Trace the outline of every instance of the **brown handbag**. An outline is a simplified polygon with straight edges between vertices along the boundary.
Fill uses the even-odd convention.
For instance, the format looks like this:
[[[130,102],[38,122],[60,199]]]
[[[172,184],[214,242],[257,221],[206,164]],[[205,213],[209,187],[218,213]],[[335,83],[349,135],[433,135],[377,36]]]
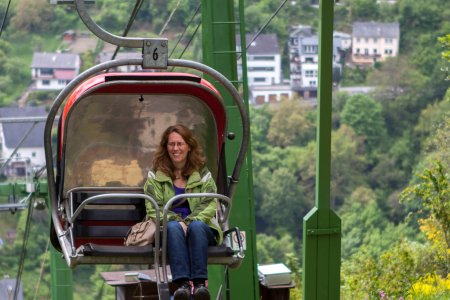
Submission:
[[[124,245],[129,246],[144,246],[153,243],[155,238],[156,230],[156,223],[151,219],[141,222],[137,223],[130,228],[124,240]]]

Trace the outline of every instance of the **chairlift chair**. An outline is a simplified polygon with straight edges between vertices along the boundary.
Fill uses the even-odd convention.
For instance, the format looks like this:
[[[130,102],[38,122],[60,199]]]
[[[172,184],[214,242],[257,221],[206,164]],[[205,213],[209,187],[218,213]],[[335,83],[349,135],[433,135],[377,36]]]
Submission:
[[[167,213],[172,203],[181,197],[199,196],[189,194],[174,196],[165,207],[163,220],[157,220],[157,226],[161,226],[163,241],[156,235],[155,244],[141,247],[122,245],[129,227],[145,218],[145,201],[149,201],[158,211],[156,201],[143,193],[143,185],[151,168],[152,157],[159,143],[162,132],[170,125],[181,123],[193,130],[203,146],[207,160],[207,165],[219,187],[218,193],[206,195],[219,199],[219,221],[224,231],[224,236],[233,234],[238,238],[239,250],[233,250],[225,237],[223,245],[209,247],[208,263],[238,267],[244,256],[242,241],[238,228],[228,229],[228,218],[232,203],[233,186],[237,183],[238,165],[230,178],[226,177],[224,144],[226,140],[227,116],[220,93],[207,81],[195,75],[184,73],[154,72],[135,73],[101,73],[84,80],[67,87],[68,91],[61,92],[50,111],[45,130],[45,145],[49,190],[52,206],[52,217],[51,240],[56,249],[62,252],[67,264],[73,268],[80,264],[152,264],[157,268],[162,267],[164,282],[168,281],[165,269],[167,263],[165,254]],[[56,151],[52,151],[52,127],[57,111],[61,111],[56,137]],[[241,163],[245,152],[240,151],[237,164]],[[55,162],[50,158],[56,152]],[[156,271],[158,283],[160,278]]]

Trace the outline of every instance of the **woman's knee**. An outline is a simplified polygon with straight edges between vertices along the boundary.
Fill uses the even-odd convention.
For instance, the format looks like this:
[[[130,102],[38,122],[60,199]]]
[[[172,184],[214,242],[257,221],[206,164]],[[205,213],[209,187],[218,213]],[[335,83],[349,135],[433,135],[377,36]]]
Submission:
[[[183,232],[183,228],[182,227],[179,223],[180,222],[174,221],[169,221],[167,224],[167,228],[168,234],[175,233],[179,233]]]
[[[197,232],[205,232],[205,231],[208,227],[204,222],[200,221],[194,221],[190,223],[188,227],[188,233]]]

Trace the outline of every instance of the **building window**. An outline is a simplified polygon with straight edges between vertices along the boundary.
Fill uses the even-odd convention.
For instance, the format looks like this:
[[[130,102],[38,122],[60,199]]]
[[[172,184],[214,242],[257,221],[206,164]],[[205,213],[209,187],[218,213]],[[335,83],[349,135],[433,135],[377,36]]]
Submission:
[[[373,49],[373,54],[376,55],[377,55],[377,49]]]
[[[266,78],[262,77],[255,77],[253,80],[253,82],[266,82]]]
[[[365,42],[368,43],[369,42],[369,38],[365,38]]]
[[[316,86],[316,81],[309,81],[309,85],[312,86]]]
[[[360,54],[360,48],[356,48],[356,54]]]
[[[258,61],[274,61],[275,59],[275,57],[273,56],[253,56],[253,60]]]
[[[259,72],[274,71],[274,67],[250,67],[249,66],[248,71]]]
[[[306,57],[305,59],[305,63],[313,63],[314,61],[315,60],[311,57]]]
[[[388,55],[392,55],[392,49],[385,49],[385,54]]]
[[[50,85],[50,81],[48,80],[43,80],[42,83],[42,85]]]
[[[256,104],[263,104],[265,101],[265,97],[261,95],[257,96],[255,100]]]
[[[360,38],[356,38],[356,42],[360,43],[358,42],[360,42]]]
[[[367,55],[365,56],[369,55],[369,49],[366,48],[364,51],[364,55]]]
[[[314,77],[314,70],[305,70],[305,77]]]
[[[36,152],[32,152],[32,157],[36,157]]]
[[[376,39],[375,37],[373,40],[374,43],[377,43],[378,41],[377,37]]]
[[[44,69],[40,69],[40,74],[43,75],[53,75],[53,69],[47,68],[42,68]]]
[[[314,45],[307,45],[303,46],[303,52],[306,53],[317,53],[317,51],[318,47]]]
[[[392,44],[393,41],[392,38],[385,38],[385,43],[390,44]]]
[[[66,80],[58,80],[58,85],[64,85],[68,82]]]
[[[269,94],[269,101],[270,103],[274,103],[277,102],[277,95],[275,94]]]

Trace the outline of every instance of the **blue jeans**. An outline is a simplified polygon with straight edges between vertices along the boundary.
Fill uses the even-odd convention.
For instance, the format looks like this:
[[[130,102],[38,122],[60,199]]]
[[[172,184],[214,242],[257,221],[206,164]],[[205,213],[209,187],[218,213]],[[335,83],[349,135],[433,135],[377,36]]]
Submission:
[[[189,280],[200,279],[205,280],[208,278],[207,271],[208,247],[216,244],[215,237],[215,230],[212,229],[202,221],[194,221],[189,224],[187,231],[187,235],[186,237],[180,224],[176,221],[169,221],[167,227],[168,238],[167,245],[168,257],[172,275],[172,281],[181,280]]]

